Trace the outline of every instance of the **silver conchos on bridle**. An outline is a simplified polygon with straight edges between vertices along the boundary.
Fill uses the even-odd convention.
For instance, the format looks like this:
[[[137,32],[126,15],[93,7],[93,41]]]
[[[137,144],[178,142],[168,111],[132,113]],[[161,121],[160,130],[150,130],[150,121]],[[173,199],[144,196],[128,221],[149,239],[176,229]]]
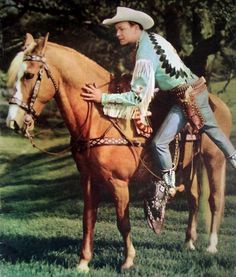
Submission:
[[[37,79],[34,86],[31,97],[30,98],[28,103],[26,103],[13,95],[9,100],[9,104],[15,104],[22,108],[24,110],[35,118],[39,115],[38,114],[33,107],[38,95],[42,79],[44,69],[46,71],[47,77],[51,79],[52,82],[56,92],[58,92],[58,87],[52,75],[46,62],[46,58],[42,56],[38,55],[26,55],[23,60],[24,61],[30,61],[41,62],[42,64],[40,67],[38,74]]]

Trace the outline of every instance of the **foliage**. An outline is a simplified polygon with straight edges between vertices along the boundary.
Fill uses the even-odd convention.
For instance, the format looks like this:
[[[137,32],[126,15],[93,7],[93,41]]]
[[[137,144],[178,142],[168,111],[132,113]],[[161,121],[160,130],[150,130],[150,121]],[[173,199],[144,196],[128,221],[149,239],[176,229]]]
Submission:
[[[3,87],[5,87],[7,77],[5,73],[4,72],[0,70],[0,88]]]
[[[9,95],[9,91],[6,86],[7,77],[6,73],[1,70],[0,71],[0,96],[5,97],[3,98],[7,99]],[[1,112],[0,115],[1,117]]]
[[[179,1],[175,0],[158,0],[152,1],[148,0],[140,1],[135,0],[131,1],[87,0],[73,0],[65,1],[59,0],[47,1],[41,0],[37,1],[31,0],[2,0],[0,7],[0,15],[2,27],[2,46],[4,56],[2,60],[1,67],[6,69],[9,64],[10,60],[20,48],[25,32],[32,32],[36,37],[44,34],[49,31],[51,40],[74,48],[94,59],[110,71],[118,72],[125,69],[123,67],[119,68],[121,63],[127,69],[129,65],[125,64],[127,53],[127,49],[121,48],[117,45],[113,32],[111,32],[105,27],[101,25],[103,19],[114,15],[116,6],[125,6],[141,10],[151,15],[155,20],[156,24],[153,30],[166,36],[173,44],[185,61],[192,69],[196,73],[200,75],[206,75],[206,66],[208,56],[216,53],[221,50],[222,46],[235,49],[235,41],[234,39],[235,29],[236,8],[233,0],[200,1],[194,0],[183,0]]]

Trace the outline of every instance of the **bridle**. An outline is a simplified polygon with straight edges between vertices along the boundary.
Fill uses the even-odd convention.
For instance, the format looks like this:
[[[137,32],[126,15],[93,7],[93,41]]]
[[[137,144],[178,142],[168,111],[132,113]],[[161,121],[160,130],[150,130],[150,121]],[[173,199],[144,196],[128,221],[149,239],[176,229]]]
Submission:
[[[28,104],[23,101],[19,99],[14,96],[10,98],[9,103],[10,104],[15,104],[22,108],[23,109],[29,114],[35,118],[39,117],[33,106],[37,98],[42,80],[43,73],[44,69],[48,78],[51,80],[54,87],[56,93],[58,93],[59,89],[55,80],[46,62],[46,58],[44,56],[36,55],[26,55],[23,60],[24,61],[31,61],[40,62],[41,64],[35,84],[33,88],[32,94],[30,98]]]
[[[32,120],[27,121],[25,116],[25,122],[26,126],[25,132],[33,147],[34,147],[45,153],[56,156],[63,154],[70,150],[81,140],[82,132],[80,135],[73,143],[67,148],[59,152],[55,153],[44,150],[36,145],[33,140],[33,136],[29,132],[28,130],[30,126],[32,121],[39,116],[33,107],[38,95],[43,75],[44,69],[47,75],[47,76],[52,82],[53,86],[55,90],[55,95],[60,92],[57,84],[51,72],[44,56],[38,55],[26,55],[22,61],[29,61],[40,62],[41,64],[39,69],[37,78],[35,84],[33,88],[32,94],[29,100],[29,103],[25,103],[25,102],[13,96],[9,99],[9,104],[15,104],[17,105],[27,112],[28,115],[32,116]],[[140,147],[142,145],[135,145],[131,139],[127,138],[120,128],[114,121],[110,119],[111,125],[107,129],[104,134],[100,139],[104,139],[105,135],[110,129],[113,125],[124,137],[125,142],[119,143],[123,145],[128,143],[131,146],[136,147],[136,146]],[[141,157],[139,159],[147,170],[154,176],[159,179],[161,178],[158,176],[147,167]],[[83,127],[87,121],[89,114],[91,110],[91,106],[89,110],[88,108],[88,113],[85,121]],[[112,82],[110,81],[97,87],[100,88]],[[90,138],[89,143],[90,141],[94,142]]]
[[[54,77],[53,76],[51,72],[44,56],[38,55],[26,55],[23,60],[24,61],[33,61],[42,63],[39,70],[36,82],[35,83],[31,97],[29,100],[29,103],[26,103],[13,95],[9,100],[9,104],[15,104],[22,108],[24,110],[35,118],[37,119],[38,115],[37,113],[33,107],[38,95],[42,79],[44,69],[46,73],[48,78],[52,81],[53,86],[55,90],[55,94],[59,93],[59,89]],[[111,83],[111,81],[109,81],[99,86],[97,86],[97,88],[101,88]]]
[[[27,103],[19,99],[13,95],[9,100],[9,104],[14,104],[20,107],[27,112],[24,118],[24,122],[25,126],[24,131],[26,136],[30,141],[33,147],[34,147],[45,153],[52,155],[58,155],[63,154],[69,150],[80,140],[82,136],[82,132],[77,138],[74,143],[62,151],[55,153],[46,151],[39,147],[34,143],[32,134],[29,132],[31,126],[34,121],[39,115],[33,107],[39,93],[41,83],[44,69],[47,75],[47,76],[52,82],[53,86],[55,90],[55,95],[59,94],[59,89],[54,77],[53,76],[46,61],[46,58],[42,55],[26,55],[22,61],[32,61],[41,63],[36,81],[32,91],[31,97]],[[88,102],[88,110],[86,118],[82,126],[82,130],[86,124],[89,119],[89,115],[91,114],[92,106],[93,104]],[[97,87],[103,87],[111,82],[111,80]]]

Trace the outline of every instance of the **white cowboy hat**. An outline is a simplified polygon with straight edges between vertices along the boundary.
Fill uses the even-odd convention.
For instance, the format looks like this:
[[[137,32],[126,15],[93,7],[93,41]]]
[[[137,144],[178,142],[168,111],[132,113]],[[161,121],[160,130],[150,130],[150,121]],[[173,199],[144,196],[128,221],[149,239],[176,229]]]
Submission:
[[[132,21],[138,23],[142,25],[144,30],[150,29],[154,24],[154,20],[148,15],[146,13],[129,8],[123,7],[117,7],[117,11],[115,16],[111,18],[103,20],[102,24],[109,25],[116,24],[116,23],[124,21]]]

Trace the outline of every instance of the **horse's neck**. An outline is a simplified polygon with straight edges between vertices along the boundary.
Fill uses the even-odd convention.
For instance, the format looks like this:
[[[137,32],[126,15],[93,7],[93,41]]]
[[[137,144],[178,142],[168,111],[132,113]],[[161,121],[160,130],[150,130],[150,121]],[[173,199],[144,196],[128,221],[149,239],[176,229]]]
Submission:
[[[94,83],[98,86],[102,86],[102,90],[107,91],[108,87],[108,83],[110,80],[110,73],[91,60],[75,51],[67,48],[56,46],[56,50],[52,49],[50,57],[53,65],[57,72],[59,81],[59,92],[55,98],[61,113],[72,136],[73,137],[81,136],[85,138],[92,136],[94,137],[99,135],[102,126],[106,127],[108,123],[101,115],[99,111],[96,107],[96,104],[91,110],[91,102],[90,104],[82,99],[80,95],[82,90],[80,88],[86,84],[84,83]],[[92,123],[96,121],[96,125]]]

